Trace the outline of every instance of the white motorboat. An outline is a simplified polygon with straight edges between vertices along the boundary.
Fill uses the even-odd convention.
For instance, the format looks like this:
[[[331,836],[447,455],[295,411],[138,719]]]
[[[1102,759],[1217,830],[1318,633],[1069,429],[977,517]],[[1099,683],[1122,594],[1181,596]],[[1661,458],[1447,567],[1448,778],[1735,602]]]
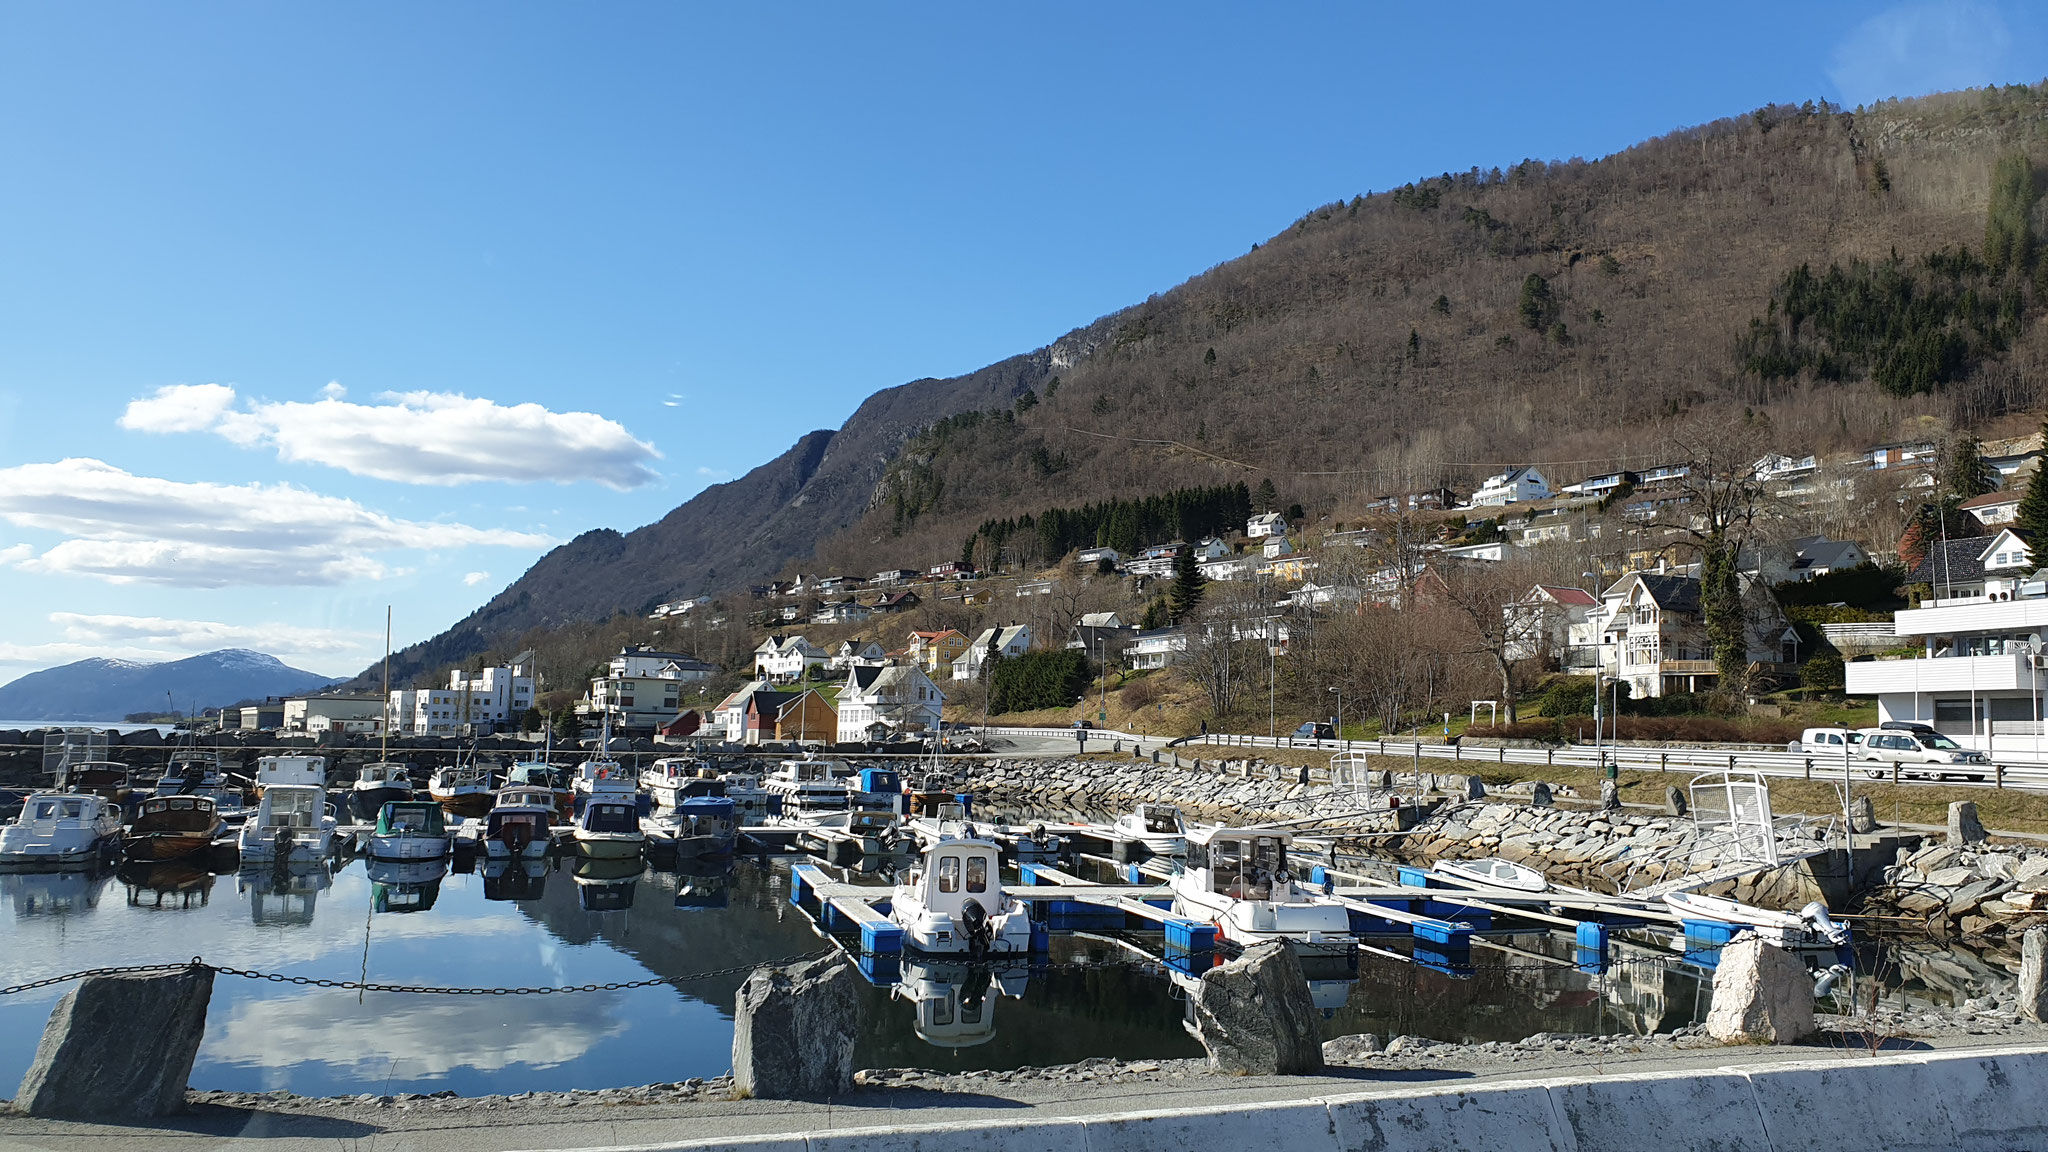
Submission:
[[[183,746],[172,753],[170,761],[155,786],[156,796],[205,796],[214,800],[216,810],[226,824],[239,824],[246,818],[247,809],[244,791],[226,778],[218,751]]]
[[[793,808],[834,809],[847,807],[848,790],[843,780],[845,764],[841,761],[807,758],[781,761],[776,770],[762,785],[766,790],[781,798],[785,812]]]
[[[395,861],[436,860],[450,854],[452,841],[441,806],[430,801],[398,800],[386,803],[379,811],[376,825],[368,841],[368,853],[373,860]]]
[[[1119,816],[1112,826],[1113,834],[1118,840],[1140,844],[1154,856],[1171,857],[1185,855],[1188,850],[1187,829],[1180,810],[1171,804],[1139,804],[1133,811]]]
[[[736,820],[743,826],[764,824],[768,818],[781,813],[781,797],[763,787],[759,774],[743,772],[725,772],[718,779],[723,786],[725,797],[734,803]]]
[[[1032,948],[1032,928],[1025,903],[1004,892],[1000,874],[1000,847],[992,841],[962,838],[941,840],[926,850],[920,863],[892,892],[889,918],[903,930],[906,946],[921,952],[939,954],[1025,953]]]
[[[534,860],[545,855],[550,846],[550,829],[554,826],[557,811],[555,794],[549,789],[522,785],[501,789],[490,811],[481,821],[470,821],[466,829],[474,832],[487,856],[494,859],[519,857]]]
[[[620,858],[640,855],[645,845],[646,835],[642,828],[636,804],[630,801],[613,800],[600,797],[586,802],[573,827],[573,833],[577,854],[594,858]]]
[[[849,809],[840,811],[812,814],[803,818],[804,824],[815,831],[801,835],[798,842],[822,852],[835,844],[853,844],[865,855],[879,855],[916,842],[897,813],[875,809]]]
[[[36,793],[28,797],[15,821],[0,828],[0,867],[27,869],[86,867],[109,857],[120,844],[122,825],[119,806],[106,798],[90,794],[64,793]]]
[[[558,823],[567,823],[574,815],[574,791],[566,785],[560,772],[547,761],[521,760],[508,767],[500,789],[515,787],[548,790],[555,798]]]
[[[1498,858],[1485,858],[1473,860],[1440,860],[1431,869],[1431,875],[1462,884],[1484,887],[1504,888],[1520,892],[1537,893],[1548,891],[1551,885],[1542,873],[1516,863]]]
[[[1186,866],[1171,878],[1175,915],[1215,924],[1220,937],[1242,945],[1281,939],[1293,941],[1301,955],[1346,955],[1355,947],[1344,906],[1296,883],[1288,858],[1291,834],[1278,829],[1233,829],[1220,827],[1189,832]]]
[[[649,792],[653,805],[672,809],[678,807],[683,799],[691,796],[710,795],[715,782],[706,762],[694,757],[665,757],[656,760],[639,774],[639,784]]]
[[[600,802],[631,805],[636,817],[642,813],[642,800],[637,773],[607,754],[601,754],[580,764],[573,784],[575,809],[579,814],[593,803]]]
[[[665,816],[642,821],[650,846],[657,845],[671,849],[679,857],[713,856],[730,854],[736,846],[738,829],[733,801],[723,796],[695,796],[685,798],[679,807]]]
[[[323,860],[332,853],[337,820],[327,806],[324,788],[303,784],[274,783],[266,787],[254,813],[244,822],[237,839],[243,865],[281,861],[303,862]]]
[[[363,821],[376,821],[387,803],[412,800],[415,791],[409,764],[382,761],[363,765],[349,790],[349,808],[353,816]]]
[[[1712,921],[1750,930],[1768,943],[1781,947],[1839,946],[1850,942],[1849,927],[1832,921],[1825,904],[1819,901],[1810,902],[1796,913],[1760,908],[1729,899],[1688,892],[1675,892],[1664,895],[1665,904],[1684,919]]]

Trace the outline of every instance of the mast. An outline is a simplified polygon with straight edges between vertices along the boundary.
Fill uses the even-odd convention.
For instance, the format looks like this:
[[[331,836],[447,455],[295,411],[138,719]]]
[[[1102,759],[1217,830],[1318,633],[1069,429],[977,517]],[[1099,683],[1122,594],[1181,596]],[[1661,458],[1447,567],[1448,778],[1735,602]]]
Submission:
[[[391,721],[390,704],[390,672],[389,665],[391,645],[392,619],[392,607],[387,603],[387,619],[386,644],[383,662],[383,721],[381,727],[380,750],[380,761],[388,761],[388,738]]]

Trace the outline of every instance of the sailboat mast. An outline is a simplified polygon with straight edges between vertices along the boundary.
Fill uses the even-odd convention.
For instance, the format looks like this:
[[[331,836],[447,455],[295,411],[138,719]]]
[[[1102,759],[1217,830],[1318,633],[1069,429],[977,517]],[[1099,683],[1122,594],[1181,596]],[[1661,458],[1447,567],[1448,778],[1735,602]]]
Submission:
[[[388,761],[388,739],[391,723],[390,700],[390,658],[392,627],[392,607],[387,603],[387,618],[386,641],[383,663],[383,721],[381,727],[380,750],[380,761]]]

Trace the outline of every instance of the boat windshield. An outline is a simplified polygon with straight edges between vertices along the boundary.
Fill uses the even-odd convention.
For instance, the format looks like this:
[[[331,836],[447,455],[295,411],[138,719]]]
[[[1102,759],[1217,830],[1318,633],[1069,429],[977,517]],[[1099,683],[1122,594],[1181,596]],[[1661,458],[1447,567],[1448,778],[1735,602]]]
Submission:
[[[267,795],[270,805],[269,825],[279,827],[311,827],[319,798],[311,792],[287,791],[273,788]]]
[[[1148,807],[1142,809],[1142,818],[1145,831],[1149,833],[1169,834],[1182,832],[1178,810],[1170,807]]]
[[[393,804],[387,806],[382,815],[379,831],[383,833],[414,832],[438,835],[445,831],[445,825],[440,808],[435,805],[405,805]]]
[[[586,811],[585,830],[602,833],[622,833],[639,831],[636,810],[622,805],[593,805]]]
[[[1236,899],[1271,900],[1273,884],[1286,868],[1285,844],[1277,837],[1261,837],[1218,838],[1209,845],[1208,854],[1212,875],[1212,890]]]

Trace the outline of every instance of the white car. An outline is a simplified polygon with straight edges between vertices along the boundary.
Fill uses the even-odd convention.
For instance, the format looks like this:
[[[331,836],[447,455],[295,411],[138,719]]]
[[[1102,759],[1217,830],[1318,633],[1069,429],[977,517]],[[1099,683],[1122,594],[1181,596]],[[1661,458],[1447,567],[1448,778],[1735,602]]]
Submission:
[[[1979,781],[1984,780],[1990,760],[1985,753],[1964,748],[1948,737],[1928,730],[1875,728],[1861,730],[1863,739],[1859,758],[1867,762],[1920,766],[1937,766],[1955,771],[1912,772],[1907,775],[1930,775],[1938,779],[1955,774]],[[1888,774],[1880,769],[1866,768],[1866,775],[1875,780]]]
[[[1812,756],[1832,756],[1838,759],[1843,758],[1845,746],[1851,759],[1858,758],[1864,736],[1863,732],[1839,727],[1806,728],[1796,750]]]

